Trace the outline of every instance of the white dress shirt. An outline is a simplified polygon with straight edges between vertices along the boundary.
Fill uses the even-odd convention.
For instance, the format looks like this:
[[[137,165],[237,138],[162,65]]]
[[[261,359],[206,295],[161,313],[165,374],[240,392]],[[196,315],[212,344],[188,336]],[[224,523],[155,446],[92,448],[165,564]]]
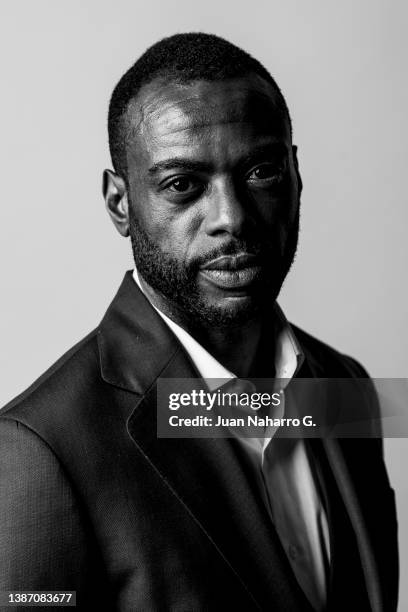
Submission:
[[[326,515],[311,468],[303,439],[273,439],[277,427],[265,431],[265,438],[238,438],[247,452],[248,457],[252,464],[268,511],[297,580],[313,607],[319,611],[324,610],[327,597],[327,579],[330,555],[328,527]],[[276,379],[282,379],[279,386],[284,399],[284,390],[300,366],[304,358],[291,328],[279,306],[275,304],[275,315],[279,323],[279,330],[276,337],[274,358]],[[237,377],[219,362],[187,332],[152,304],[152,305],[176,336],[190,357],[201,376],[213,391],[220,383],[214,380],[214,389],[211,388],[211,379],[231,379]],[[149,297],[144,291],[135,268],[133,275],[135,281],[149,300]],[[281,414],[274,413],[274,418],[281,418],[284,414],[284,401],[279,406]]]

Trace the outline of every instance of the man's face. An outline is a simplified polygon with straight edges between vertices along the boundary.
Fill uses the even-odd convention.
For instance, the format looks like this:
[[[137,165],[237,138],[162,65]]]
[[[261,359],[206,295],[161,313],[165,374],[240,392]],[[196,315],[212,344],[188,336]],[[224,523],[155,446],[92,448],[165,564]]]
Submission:
[[[187,84],[161,84],[156,81],[144,87],[128,110],[132,133],[127,150],[127,168],[130,232],[135,263],[140,274],[154,292],[163,296],[171,309],[181,311],[189,319],[203,324],[221,326],[239,324],[257,316],[275,300],[295,255],[298,232],[300,183],[287,120],[277,111],[273,87],[255,76],[219,82],[198,81]]]

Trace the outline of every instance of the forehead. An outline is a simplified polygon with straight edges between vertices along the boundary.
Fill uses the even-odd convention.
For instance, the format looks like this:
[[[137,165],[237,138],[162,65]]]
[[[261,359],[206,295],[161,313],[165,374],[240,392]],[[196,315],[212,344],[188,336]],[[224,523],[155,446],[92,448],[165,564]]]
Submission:
[[[127,123],[129,132],[127,152],[130,157],[144,155],[149,156],[161,148],[173,148],[212,145],[228,145],[228,141],[240,138],[250,141],[262,138],[290,142],[290,129],[288,121],[277,104],[275,91],[271,85],[256,75],[245,78],[220,81],[196,81],[185,84],[179,83],[164,83],[156,81],[143,87],[136,98],[130,103],[127,114]]]

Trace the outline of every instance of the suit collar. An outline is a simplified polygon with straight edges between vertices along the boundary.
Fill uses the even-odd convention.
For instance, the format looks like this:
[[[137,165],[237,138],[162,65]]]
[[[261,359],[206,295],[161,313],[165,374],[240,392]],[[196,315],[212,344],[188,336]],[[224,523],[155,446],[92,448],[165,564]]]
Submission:
[[[131,271],[128,270],[117,293],[107,311],[98,329],[98,344],[102,379],[109,384],[143,395],[159,376],[168,363],[181,349],[179,342],[134,282]],[[196,377],[198,373],[193,369],[192,376]]]
[[[102,377],[105,382],[141,395],[149,388],[176,353],[182,349],[179,341],[136,284],[132,276],[132,272],[128,270],[98,329],[98,344]],[[302,378],[325,376],[324,369],[304,343],[299,341],[295,326],[290,327],[294,329],[297,340],[296,351],[305,355],[301,365],[295,376]],[[192,369],[194,378],[200,375],[189,359],[189,365]]]

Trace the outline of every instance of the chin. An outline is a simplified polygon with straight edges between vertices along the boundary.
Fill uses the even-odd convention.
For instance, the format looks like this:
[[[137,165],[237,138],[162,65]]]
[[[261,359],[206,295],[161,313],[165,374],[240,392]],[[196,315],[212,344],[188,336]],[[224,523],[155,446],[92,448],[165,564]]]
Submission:
[[[223,299],[222,302],[206,303],[196,303],[192,315],[200,320],[205,324],[218,328],[229,328],[236,327],[257,319],[261,315],[263,310],[259,301],[254,301],[252,297],[248,296],[237,296]]]
[[[258,286],[250,295],[248,292],[238,292],[221,297],[216,298],[202,295],[195,300],[192,310],[192,314],[199,317],[199,319],[217,327],[224,327],[241,325],[252,320],[258,319],[271,312],[273,305],[279,294],[281,286],[281,283]]]

